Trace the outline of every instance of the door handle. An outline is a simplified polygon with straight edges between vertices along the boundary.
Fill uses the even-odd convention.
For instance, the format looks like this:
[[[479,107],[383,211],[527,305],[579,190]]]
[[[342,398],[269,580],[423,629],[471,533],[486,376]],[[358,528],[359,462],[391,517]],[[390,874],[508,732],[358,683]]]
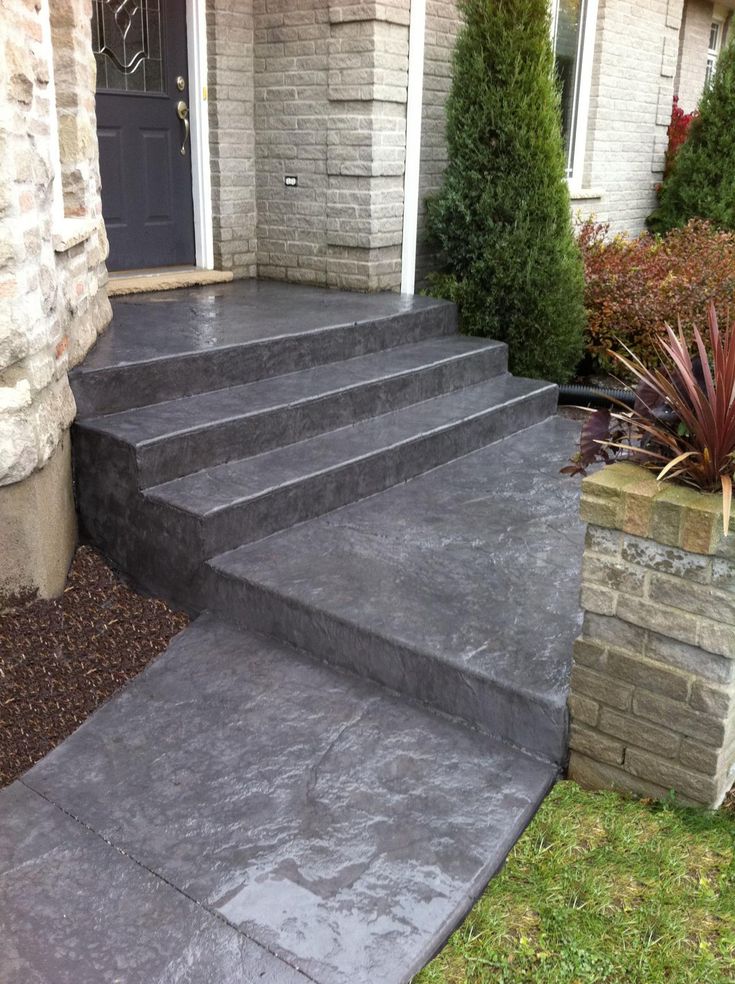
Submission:
[[[185,157],[186,154],[186,144],[189,138],[190,132],[189,112],[187,104],[184,100],[180,100],[177,104],[176,109],[178,118],[184,123],[184,138],[180,150],[180,154]]]

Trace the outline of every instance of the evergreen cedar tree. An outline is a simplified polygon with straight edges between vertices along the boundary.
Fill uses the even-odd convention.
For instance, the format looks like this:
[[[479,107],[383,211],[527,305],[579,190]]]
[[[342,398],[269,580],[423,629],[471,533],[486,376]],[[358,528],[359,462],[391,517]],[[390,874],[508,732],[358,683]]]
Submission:
[[[445,271],[431,277],[431,293],[457,301],[466,333],[505,340],[509,345],[511,372],[564,382],[571,377],[582,355],[585,320],[583,264],[573,233],[561,125],[560,102],[551,42],[548,0],[460,0],[465,24],[459,35],[454,57],[452,85],[447,104],[448,165],[441,191],[428,203],[429,231],[446,260]]]
[[[665,178],[659,194],[659,205],[646,223],[652,232],[664,234],[672,229],[683,227],[693,218],[707,219],[718,229],[735,231],[735,43],[729,42],[721,53],[712,84],[704,93],[700,102],[699,112],[691,122],[686,140],[677,153],[669,173]]]

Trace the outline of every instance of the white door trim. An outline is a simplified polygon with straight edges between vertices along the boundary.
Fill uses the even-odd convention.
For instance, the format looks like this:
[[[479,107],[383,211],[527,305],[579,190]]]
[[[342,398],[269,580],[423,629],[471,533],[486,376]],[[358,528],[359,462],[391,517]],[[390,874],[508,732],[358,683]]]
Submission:
[[[425,36],[426,14],[426,0],[410,0],[408,78],[406,114],[406,143],[404,193],[404,206],[401,269],[401,292],[411,294],[415,293],[415,281],[421,151],[421,137],[423,100]]]
[[[197,268],[214,269],[214,257],[209,131],[207,75],[208,67],[205,0],[186,0],[187,36],[189,79],[188,99],[191,125],[192,184],[196,261]]]

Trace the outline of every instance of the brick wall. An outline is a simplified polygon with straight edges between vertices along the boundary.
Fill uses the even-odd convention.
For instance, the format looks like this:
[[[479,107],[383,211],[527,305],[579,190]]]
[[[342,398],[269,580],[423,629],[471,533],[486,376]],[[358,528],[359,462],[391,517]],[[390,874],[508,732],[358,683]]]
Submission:
[[[645,795],[662,796],[673,788],[686,800],[716,807],[735,780],[735,521],[729,538],[723,537],[721,499],[656,481],[653,475],[633,466],[616,465],[583,482],[582,515],[588,522],[582,581],[583,633],[575,645],[570,700],[570,775],[587,785],[619,788]]]
[[[36,529],[44,521],[28,498],[26,518],[22,516],[23,496],[17,487],[50,461],[59,448],[76,410],[66,374],[82,358],[110,317],[104,261],[108,247],[101,217],[94,106],[94,66],[90,34],[91,0],[52,0],[50,12],[35,0],[5,0],[0,21],[0,50],[6,75],[0,98],[0,598],[20,587],[33,591],[35,574],[27,569],[39,552],[23,539],[24,521]],[[73,511],[69,489],[63,489],[58,496]],[[69,482],[68,470],[56,469]],[[10,496],[13,510],[3,509]],[[5,524],[12,511],[12,528]]]
[[[237,0],[207,0],[208,101],[209,109],[213,229],[216,268],[233,271],[236,276],[254,276],[256,272],[256,205],[253,54],[254,26],[251,5]]]

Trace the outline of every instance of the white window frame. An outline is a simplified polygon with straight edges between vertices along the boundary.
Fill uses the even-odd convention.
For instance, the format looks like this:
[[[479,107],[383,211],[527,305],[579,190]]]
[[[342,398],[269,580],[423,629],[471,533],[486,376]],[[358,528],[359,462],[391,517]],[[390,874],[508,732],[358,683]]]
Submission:
[[[708,44],[707,57],[707,64],[705,78],[705,88],[709,87],[714,77],[719,57],[721,53],[726,21],[721,15],[714,13],[711,20],[710,37],[711,38],[713,28],[717,27],[717,33],[716,44],[714,48]]]
[[[567,160],[567,180],[571,191],[581,191],[583,188],[592,83],[599,4],[599,0],[583,0],[582,15],[582,26],[580,31],[577,64],[576,99],[572,117],[572,126],[573,132],[571,136],[572,150],[571,158]],[[552,40],[555,42],[559,7],[559,0],[551,0],[551,22]]]

